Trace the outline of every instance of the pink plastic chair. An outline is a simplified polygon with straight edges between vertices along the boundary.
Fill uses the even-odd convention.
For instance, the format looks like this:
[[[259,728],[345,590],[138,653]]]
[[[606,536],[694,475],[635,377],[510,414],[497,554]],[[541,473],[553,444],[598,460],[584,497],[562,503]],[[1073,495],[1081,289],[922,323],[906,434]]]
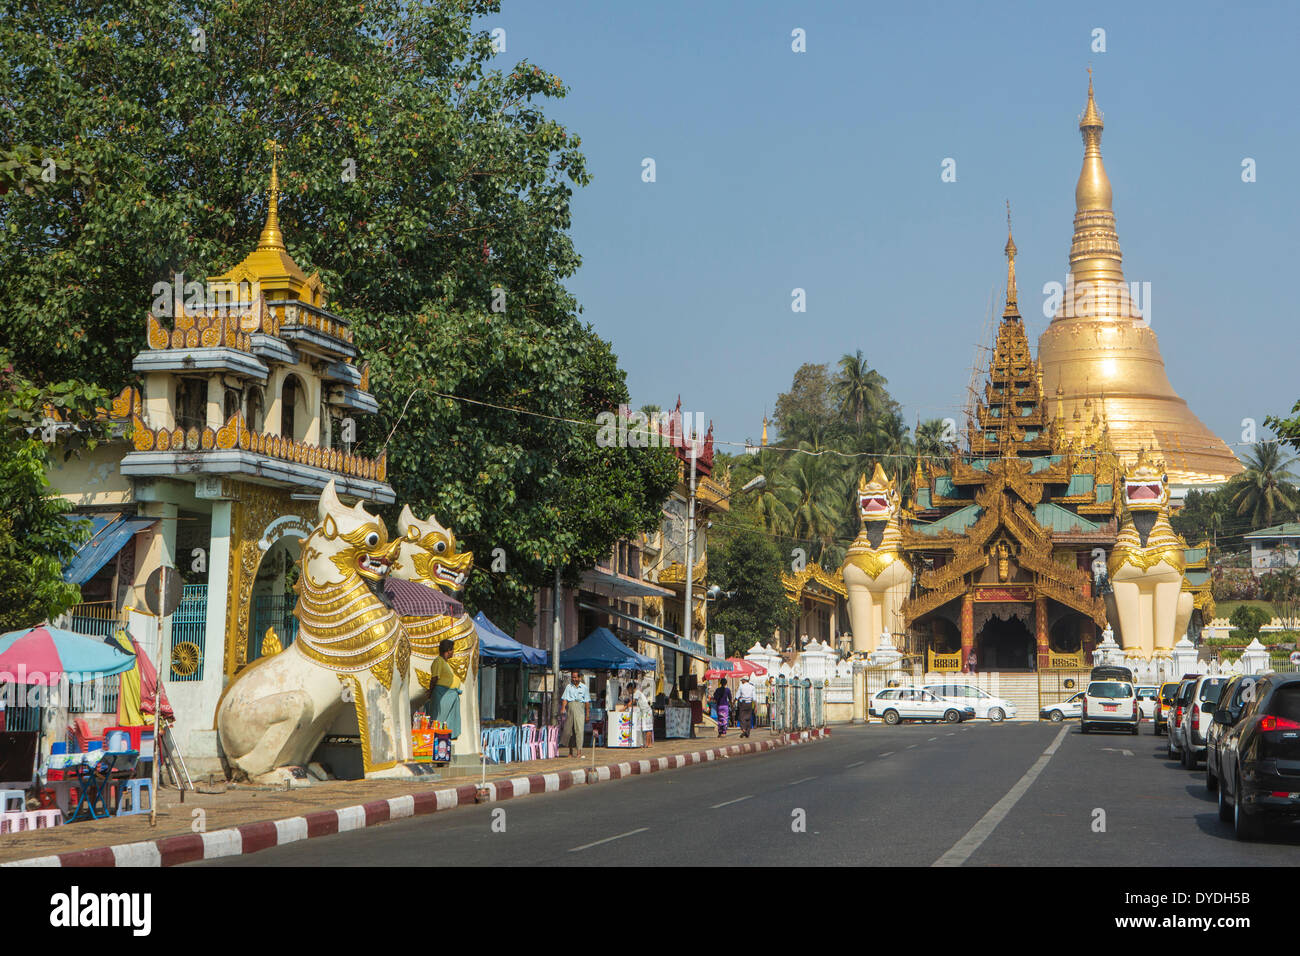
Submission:
[[[546,756],[550,759],[555,759],[558,755],[558,742],[560,730],[559,725],[553,725],[545,729],[547,733]]]

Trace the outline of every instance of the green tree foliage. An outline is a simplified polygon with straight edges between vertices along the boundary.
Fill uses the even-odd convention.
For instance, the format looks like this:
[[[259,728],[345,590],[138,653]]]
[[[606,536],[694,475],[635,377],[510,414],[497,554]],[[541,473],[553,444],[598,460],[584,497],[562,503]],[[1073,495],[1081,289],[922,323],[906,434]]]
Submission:
[[[320,270],[333,309],[350,319],[381,405],[380,416],[359,422],[357,452],[373,456],[386,446],[398,499],[451,525],[487,568],[497,547],[506,555],[506,573],[475,572],[467,600],[509,623],[530,612],[530,591],[563,564],[572,579],[616,538],[653,525],[673,467],[669,451],[599,448],[592,429],[489,406],[589,422],[627,400],[625,381],[608,346],[578,317],[579,307],[562,283],[580,263],[568,235],[572,189],[589,181],[578,138],[544,115],[540,104],[567,92],[560,78],[530,63],[496,63],[489,34],[472,29],[473,19],[498,11],[496,0],[370,0],[256,0],[199,7],[174,0],[53,0],[43,5],[0,0],[0,148],[17,150],[9,179],[29,184],[34,150],[74,169],[41,189],[9,188],[0,198],[0,343],[21,351],[28,370],[48,381],[92,374],[113,392],[132,380],[131,357],[144,346],[144,318],[155,284],[181,272],[190,280],[223,272],[249,252],[264,219],[270,139],[282,146],[280,222],[289,252],[306,271]]]
[[[775,630],[781,629],[788,632],[794,623],[796,607],[786,596],[779,580],[785,565],[781,553],[770,537],[756,530],[739,530],[718,541],[711,550],[710,574],[726,594],[710,611],[709,630],[725,634],[727,656],[742,656],[756,642],[765,644],[771,641]]]
[[[63,445],[65,456],[94,443],[98,433],[92,419],[95,405],[106,397],[102,392],[79,383],[65,382],[42,388],[18,374],[5,353],[0,350],[0,632],[32,627],[60,614],[80,601],[80,588],[63,580],[62,569],[86,538],[88,522],[68,520],[69,503],[52,495],[45,471],[56,442]],[[64,424],[56,427],[46,411],[47,404],[57,409]]]
[[[1270,622],[1272,617],[1268,612],[1255,605],[1243,604],[1236,607],[1230,617],[1230,623],[1234,629],[1232,636],[1237,643],[1248,643],[1259,635],[1260,628]]]
[[[827,364],[804,363],[796,372],[789,390],[777,396],[774,415],[779,434],[773,447],[730,459],[734,489],[761,473],[767,478],[767,487],[754,494],[732,498],[732,516],[724,521],[762,528],[777,541],[786,554],[799,547],[807,558],[830,568],[840,566],[848,543],[859,533],[855,491],[859,476],[872,470],[876,459],[881,460],[904,494],[910,493],[914,458],[918,448],[886,386],[887,381],[859,351],[841,356],[833,376]],[[941,442],[945,427],[940,421],[923,424],[924,453],[946,459],[952,450]]]
[[[1290,470],[1297,460],[1295,456],[1288,455],[1280,442],[1260,442],[1245,457],[1246,470],[1238,479],[1232,500],[1236,516],[1249,518],[1252,528],[1259,528],[1273,525],[1281,514],[1294,511],[1297,506],[1297,498],[1293,486],[1297,476]]]

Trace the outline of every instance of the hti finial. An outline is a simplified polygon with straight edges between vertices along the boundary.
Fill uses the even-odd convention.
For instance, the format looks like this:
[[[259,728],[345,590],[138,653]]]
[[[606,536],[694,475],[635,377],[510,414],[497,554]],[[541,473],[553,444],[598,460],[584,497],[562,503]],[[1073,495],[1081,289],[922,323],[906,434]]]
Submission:
[[[267,219],[259,237],[258,248],[284,250],[285,246],[278,222],[278,196],[279,192],[278,171],[278,154],[282,148],[275,140],[267,140],[265,147],[272,152],[272,167],[268,203]]]

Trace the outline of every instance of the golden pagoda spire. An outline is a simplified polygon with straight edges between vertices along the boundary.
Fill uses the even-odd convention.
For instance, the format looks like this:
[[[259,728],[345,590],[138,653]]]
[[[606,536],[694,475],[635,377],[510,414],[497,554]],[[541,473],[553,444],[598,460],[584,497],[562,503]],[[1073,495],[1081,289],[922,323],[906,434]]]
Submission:
[[[281,148],[274,140],[269,140],[266,147],[271,150],[273,159],[270,184],[267,219],[260,234],[257,248],[282,251],[286,250],[278,219],[278,196],[279,192],[278,171],[278,153]]]
[[[1003,314],[1004,318],[1019,317],[1018,306],[1018,294],[1015,271],[1015,258],[1017,250],[1012,237],[1010,205],[1007,199],[1008,240],[1003,250],[1008,259],[1008,274],[1006,290],[1006,303]]]
[[[763,422],[763,429],[762,434],[761,447],[766,447],[768,443],[768,427],[769,421],[766,415],[764,415]]]

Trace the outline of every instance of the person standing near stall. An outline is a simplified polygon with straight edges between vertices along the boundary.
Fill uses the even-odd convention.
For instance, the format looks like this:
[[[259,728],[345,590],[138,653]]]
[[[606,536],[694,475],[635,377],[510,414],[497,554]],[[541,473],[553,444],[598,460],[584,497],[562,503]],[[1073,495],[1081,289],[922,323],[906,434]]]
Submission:
[[[590,700],[590,696],[586,687],[582,682],[580,672],[575,670],[571,674],[571,682],[564,690],[562,700],[565,704],[564,723],[561,730],[559,747],[568,746],[570,758],[575,756],[574,750],[576,746],[578,759],[583,756],[581,749],[583,744],[587,710]]]
[[[439,642],[439,653],[430,666],[431,696],[426,709],[431,719],[448,727],[452,739],[458,739],[461,731],[460,710],[459,703],[463,691],[461,679],[456,675],[449,662],[454,651],[455,641],[448,639]]]
[[[748,738],[753,724],[755,700],[755,689],[747,674],[742,676],[740,685],[737,691],[736,699],[739,725],[741,729],[741,737]]]
[[[653,744],[653,712],[646,696],[636,682],[629,682],[627,686],[629,708],[633,711],[634,719],[642,734],[642,746],[649,746]]]

